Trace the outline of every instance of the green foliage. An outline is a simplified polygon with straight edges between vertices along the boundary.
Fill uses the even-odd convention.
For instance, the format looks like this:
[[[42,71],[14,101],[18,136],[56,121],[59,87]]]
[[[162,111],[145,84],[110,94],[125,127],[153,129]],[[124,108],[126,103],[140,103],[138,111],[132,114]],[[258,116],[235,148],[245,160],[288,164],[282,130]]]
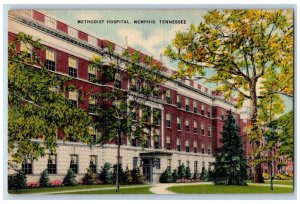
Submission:
[[[134,184],[143,184],[145,183],[145,179],[141,172],[139,168],[137,167],[136,169],[135,167],[132,171],[132,177]]]
[[[189,167],[186,167],[185,176],[186,179],[190,179],[192,175],[191,176],[191,171]]]
[[[124,183],[126,184],[130,184],[134,183],[134,181],[132,177],[132,171],[129,170],[128,166],[127,166],[124,172]]]
[[[178,180],[179,178],[178,174],[177,169],[174,169],[172,173],[173,182],[176,182],[177,178]]]
[[[177,170],[178,172],[178,179],[184,179],[186,176],[186,169],[183,163],[182,165],[181,163],[180,167],[179,165]]]
[[[162,183],[169,183],[173,182],[172,172],[168,167],[161,175],[159,180],[161,184]]]
[[[197,171],[193,173],[193,179],[196,180],[200,178],[200,176],[198,172],[199,171]]]
[[[110,163],[106,162],[101,168],[99,176],[99,179],[105,184],[111,184],[113,183],[112,172],[110,171],[112,167]]]
[[[201,171],[200,178],[202,181],[208,181],[209,179],[208,171],[206,170],[204,166],[203,166]]]
[[[70,169],[69,169],[66,175],[63,180],[63,185],[66,186],[74,186],[78,185],[78,182],[76,180],[76,174]]]
[[[9,190],[14,189],[23,189],[27,188],[27,178],[23,171],[22,170],[18,170],[16,175],[9,175],[8,178],[8,188]]]
[[[246,185],[247,173],[247,161],[244,157],[243,143],[242,142],[239,133],[239,129],[235,122],[235,120],[230,110],[227,118],[224,123],[221,141],[222,145],[220,153],[216,155],[216,160],[214,164],[214,183],[224,185]]]
[[[12,155],[14,163],[21,163],[24,158],[32,160],[44,155],[46,149],[53,153],[55,152],[57,145],[57,129],[66,134],[65,139],[79,140],[88,144],[91,139],[88,130],[90,123],[90,119],[88,115],[84,110],[73,108],[63,94],[70,89],[66,84],[72,79],[47,71],[37,53],[37,50],[42,50],[44,49],[39,40],[33,40],[32,37],[23,33],[19,33],[16,37],[16,40],[10,43],[8,49],[8,105],[8,152]],[[31,58],[28,58],[28,51],[18,51],[16,45],[21,42],[33,47]],[[35,141],[37,138],[41,139],[43,143]],[[42,68],[33,67],[38,66]]]
[[[280,117],[277,121],[277,131],[279,131],[279,140],[280,144],[279,149],[279,155],[283,155],[288,157],[289,159],[293,159],[294,157],[294,150],[293,152],[294,146],[294,139],[293,141],[294,135],[294,113],[295,112],[291,111],[286,114]]]
[[[48,173],[48,171],[46,168],[42,173],[40,178],[39,181],[41,187],[49,187],[50,185],[50,181]]]
[[[83,184],[90,185],[96,184],[97,182],[97,175],[94,173],[93,173],[91,169],[87,169],[87,173],[84,175],[83,180]]]
[[[122,164],[119,164],[119,180],[120,184],[124,184],[125,182],[125,177],[124,172],[122,166]],[[117,167],[117,164],[113,165],[113,170],[112,177],[113,183],[116,183]]]

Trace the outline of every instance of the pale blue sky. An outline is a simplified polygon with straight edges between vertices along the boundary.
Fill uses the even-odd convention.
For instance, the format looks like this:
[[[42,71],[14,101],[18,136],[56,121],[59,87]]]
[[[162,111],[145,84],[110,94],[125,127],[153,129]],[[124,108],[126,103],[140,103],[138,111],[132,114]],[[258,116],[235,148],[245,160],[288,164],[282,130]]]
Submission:
[[[162,57],[161,53],[162,53],[164,49],[171,41],[178,30],[183,31],[188,29],[190,24],[198,24],[203,20],[202,16],[206,14],[207,10],[191,9],[182,9],[178,10],[172,9],[157,10],[145,9],[125,10],[120,9],[116,10],[43,10],[44,14],[52,16],[65,22],[74,27],[87,32],[96,37],[102,39],[106,39],[126,48],[126,39],[128,45],[149,55],[162,60],[167,67],[172,69],[176,69],[176,64],[170,62],[166,57]],[[104,20],[106,23],[100,24],[81,24],[77,23],[77,20]],[[186,24],[160,24],[158,20],[186,20]],[[293,100],[284,96],[286,111],[293,109]],[[107,24],[106,20],[129,20],[130,24]],[[134,24],[133,20],[155,20],[157,24]],[[204,84],[214,89],[215,85],[211,84]]]

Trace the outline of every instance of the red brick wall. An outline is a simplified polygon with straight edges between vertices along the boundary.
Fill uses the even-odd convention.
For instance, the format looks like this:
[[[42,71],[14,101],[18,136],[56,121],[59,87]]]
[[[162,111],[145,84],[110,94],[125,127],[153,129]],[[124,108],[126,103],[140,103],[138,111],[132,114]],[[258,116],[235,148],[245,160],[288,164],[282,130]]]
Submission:
[[[65,24],[59,21],[57,21],[57,29],[66,33],[68,33],[68,26]]]
[[[44,14],[41,13],[34,10],[33,13],[33,19],[43,22],[45,22],[45,18]]]
[[[78,31],[78,35],[79,39],[86,41],[88,41],[88,34],[85,33],[81,31]]]

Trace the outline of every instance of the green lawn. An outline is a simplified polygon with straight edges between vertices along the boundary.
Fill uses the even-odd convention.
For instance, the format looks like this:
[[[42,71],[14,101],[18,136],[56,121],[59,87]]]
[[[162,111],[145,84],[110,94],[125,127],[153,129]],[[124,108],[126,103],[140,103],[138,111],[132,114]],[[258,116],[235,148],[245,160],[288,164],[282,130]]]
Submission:
[[[66,194],[98,194],[151,194],[153,193],[149,191],[149,188],[152,186],[146,186],[148,187],[131,188],[123,188],[121,187],[119,192],[117,193],[116,193],[115,189],[109,190],[104,190],[86,191],[77,192],[63,193]]]
[[[271,191],[269,186],[250,186],[252,185],[244,186],[216,186],[212,184],[208,184],[206,185],[191,185],[177,186],[169,187],[168,190],[181,194],[256,194],[261,193],[259,194],[274,193],[291,193],[293,192],[293,188],[285,187],[274,187],[274,191]]]
[[[293,185],[293,180],[273,180],[274,185],[275,184],[288,185],[294,186]],[[265,183],[270,184],[270,180],[265,180]]]
[[[13,194],[24,194],[35,193],[52,192],[59,191],[81,189],[97,188],[101,188],[112,187],[115,185],[107,185],[101,184],[103,185],[84,185],[72,186],[56,187],[32,188],[25,189],[13,190],[8,190],[8,193]]]

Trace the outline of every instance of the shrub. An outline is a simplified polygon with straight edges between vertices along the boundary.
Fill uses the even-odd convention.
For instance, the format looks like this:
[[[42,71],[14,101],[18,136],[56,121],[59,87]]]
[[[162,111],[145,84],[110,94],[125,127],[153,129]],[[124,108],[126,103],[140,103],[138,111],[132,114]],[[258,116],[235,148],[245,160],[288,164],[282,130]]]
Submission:
[[[268,180],[269,178],[270,180],[270,175],[267,173],[263,173],[263,175],[262,175],[264,179]]]
[[[132,184],[134,182],[132,176],[132,171],[129,170],[128,166],[127,166],[125,171],[124,172],[124,180],[125,184]]]
[[[208,171],[206,170],[204,166],[203,166],[201,171],[200,178],[202,181],[208,181],[209,177],[208,179]]]
[[[28,182],[27,185],[28,188],[34,188],[41,187],[40,183],[38,182]]]
[[[69,169],[66,176],[64,177],[63,181],[63,185],[66,186],[74,186],[78,185],[78,184],[76,180],[76,176],[74,172],[70,169]]]
[[[287,180],[291,178],[286,175],[282,174],[276,174],[274,178],[274,179],[283,180]]]
[[[178,169],[178,179],[184,179],[185,178],[186,170],[185,166],[183,164],[179,166]]]
[[[178,173],[176,169],[174,169],[172,173],[172,176],[173,182],[177,182],[176,181],[178,178]]]
[[[53,187],[59,187],[63,185],[63,182],[60,180],[54,180],[50,182],[50,186]]]
[[[27,178],[25,174],[22,170],[19,170],[15,177],[15,187],[16,189],[20,189],[27,188]]]
[[[143,175],[141,173],[139,168],[137,167],[138,168],[134,168],[132,171],[132,176],[134,185],[135,184],[143,184],[145,183],[145,179]]]
[[[94,173],[93,173],[91,169],[87,169],[87,172],[84,176],[82,182],[83,180],[83,184],[90,185],[96,184],[97,180],[97,175]]]
[[[111,166],[111,164],[107,162],[101,167],[101,168],[99,176],[99,178],[101,181],[102,182],[105,184],[111,184],[113,183],[112,178],[112,173],[110,172]]]
[[[50,185],[50,181],[48,173],[48,171],[46,168],[42,173],[40,178],[39,181],[41,187],[49,187]]]
[[[173,180],[172,173],[170,169],[166,169],[161,175],[159,181],[162,183],[169,183],[173,182]]]
[[[8,190],[11,190],[17,188],[15,187],[16,183],[16,176],[14,175],[8,175]]]
[[[175,183],[191,183],[195,181],[194,179],[179,179],[175,181],[177,182]]]
[[[185,173],[185,177],[186,179],[190,179],[191,177],[191,172],[189,167],[186,167],[185,171],[186,169]]]
[[[199,175],[198,171],[195,171],[193,174],[193,179],[195,180],[199,179]]]
[[[119,167],[119,182],[120,184],[124,184],[125,183],[124,172],[122,166],[122,164],[120,164]],[[117,167],[117,164],[115,164],[114,166],[113,164],[113,168],[112,179],[113,183],[116,183]]]

